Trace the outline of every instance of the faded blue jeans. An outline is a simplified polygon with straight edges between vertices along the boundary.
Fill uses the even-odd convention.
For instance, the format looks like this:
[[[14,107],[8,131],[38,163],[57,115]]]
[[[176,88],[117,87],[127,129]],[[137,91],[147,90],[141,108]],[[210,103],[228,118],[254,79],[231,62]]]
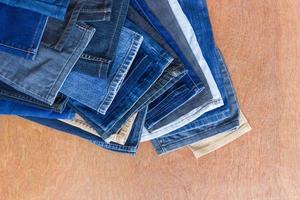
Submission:
[[[118,44],[116,52],[116,57],[113,62],[108,77],[100,77],[99,72],[95,71],[95,66],[87,64],[85,65],[80,65],[83,67],[76,66],[67,78],[62,87],[61,92],[75,100],[92,109],[104,115],[111,104],[122,84],[141,45],[144,37],[125,27],[123,27]]]

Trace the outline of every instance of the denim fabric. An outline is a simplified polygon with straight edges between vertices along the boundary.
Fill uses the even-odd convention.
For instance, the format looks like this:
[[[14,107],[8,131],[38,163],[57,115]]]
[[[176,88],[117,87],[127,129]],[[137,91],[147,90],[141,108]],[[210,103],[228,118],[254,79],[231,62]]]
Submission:
[[[133,23],[127,20],[125,24],[126,27],[137,32],[143,36],[144,40],[138,53],[123,84],[105,115],[99,115],[98,113],[75,101],[71,100],[69,101],[73,109],[96,130],[97,130],[103,139],[109,138],[115,131],[110,132],[116,122],[121,119],[150,88],[162,74],[165,69],[174,59],[150,37],[143,31]]]
[[[25,0],[0,0],[1,3],[4,3],[11,6],[22,8],[37,12],[41,14],[51,16],[51,17],[63,20],[68,6],[69,0]]]
[[[135,154],[136,153],[139,146],[141,136],[147,108],[145,108],[139,112],[135,121],[135,123],[127,140],[125,144],[126,145],[122,145],[114,143],[113,142],[108,144],[102,138],[84,131],[81,129],[67,124],[58,120],[44,119],[40,118],[26,117],[24,118],[44,125],[70,134],[78,136],[91,142],[99,146],[109,150],[121,153]]]
[[[159,99],[156,100],[149,105],[149,109],[147,113],[148,122],[147,124],[147,120],[145,124],[149,128],[155,121],[159,121],[162,118],[166,116],[186,101],[198,94],[198,93],[203,91],[204,85],[201,89],[201,83],[198,84],[198,88],[188,74],[187,75],[182,76],[181,80],[161,95]],[[130,7],[128,11],[128,18],[135,22],[137,25],[141,27],[148,33],[163,47],[175,58],[176,65],[183,65],[174,51],[151,25],[148,21],[139,14],[134,8]],[[169,102],[165,101],[169,98]],[[164,110],[158,107],[165,108]],[[184,71],[184,66],[182,66],[182,67]],[[181,98],[175,98],[179,96]],[[176,99],[176,101],[173,100]]]
[[[32,97],[18,91],[2,82],[0,82],[0,97],[5,99],[10,100],[16,101],[23,104],[41,109],[61,113],[63,112],[65,108],[69,98],[59,93],[54,102],[51,106],[42,102],[39,101],[33,98]]]
[[[0,115],[15,115],[24,116],[35,117],[51,119],[72,119],[75,115],[75,114],[70,108],[66,108],[62,113],[58,113],[41,109],[23,104],[22,103],[11,100],[7,100],[4,98],[0,97]]]
[[[116,54],[117,56],[114,61],[108,78],[97,77],[98,72],[93,71],[95,70],[94,65],[85,65],[80,68],[76,66],[67,78],[62,87],[61,92],[75,100],[92,109],[101,113],[101,114],[105,114],[106,111],[116,95],[139,49],[143,39],[143,37],[127,28],[123,27],[118,45]]]
[[[192,65],[195,71],[199,77],[203,77],[202,79],[207,81],[205,82],[203,81],[206,88],[209,88],[212,95],[214,99],[218,99],[222,97],[221,96],[211,72],[207,63],[203,56],[202,51],[198,43],[194,30],[181,8],[179,3],[175,0],[162,0],[159,4],[154,0],[144,0],[152,11],[155,14],[162,24],[171,34],[176,40],[179,47],[185,55],[185,56]]]
[[[197,39],[202,49],[205,58],[211,67],[211,69],[220,90],[224,102],[224,106],[209,112],[200,117],[191,123],[182,128],[156,139],[152,140],[152,142],[159,154],[166,153],[193,143],[208,137],[233,129],[239,125],[239,106],[228,70],[223,57],[219,49],[216,48],[212,28],[209,17],[207,6],[205,0],[180,0],[180,5],[190,21],[197,35]]]
[[[176,43],[178,38],[174,39],[170,33],[165,28],[160,22],[160,21],[152,12],[149,8],[144,0],[131,0],[131,4],[134,9],[149,22],[161,36],[164,39],[160,39],[157,35],[154,35],[153,31],[148,26],[146,30],[150,32],[154,38],[161,42],[166,49],[171,49],[165,44],[164,40],[171,46],[174,51],[170,50],[171,54],[177,59],[177,55],[179,56],[180,60],[184,63],[186,68],[188,71],[190,79],[186,81],[189,82],[194,82],[196,86],[200,84],[201,91],[204,85],[206,85],[206,80],[202,77],[204,76],[200,76],[196,73],[191,65],[185,56]],[[205,103],[210,98],[212,98],[209,91],[208,90],[208,95],[207,99],[204,99]],[[201,79],[201,78],[203,78],[203,83]],[[172,23],[169,24],[173,24],[173,21]]]
[[[113,4],[113,0],[85,0],[85,3],[82,10],[81,10],[79,15],[78,18],[79,21],[89,22],[106,21],[111,21],[112,9]]]
[[[189,71],[186,83],[193,81],[196,83],[202,82],[205,87],[204,91],[199,90],[197,96],[193,92],[189,101],[178,108],[178,104],[170,105],[168,101],[164,102],[159,102],[163,108],[164,107],[168,106],[169,110],[174,111],[166,116],[160,121],[156,121],[148,120],[149,130],[152,134],[162,135],[177,129],[187,124],[206,112],[222,105],[223,103],[217,87],[215,87],[215,82],[207,65],[202,56],[201,50],[197,42],[194,38],[195,36],[193,31],[185,17],[182,11],[175,14],[168,2],[164,1],[160,1],[159,6],[153,1],[137,0],[132,0],[131,3],[133,7],[147,19],[166,40],[179,56]],[[196,56],[194,52],[198,53]],[[194,51],[195,48],[198,51]]]
[[[125,115],[121,118],[115,122],[114,126],[110,129],[108,133],[111,134],[112,132],[116,132],[126,121],[132,114],[143,108],[143,106],[147,105],[153,101],[159,96],[169,89],[170,88],[184,77],[187,73],[182,65],[177,63],[173,61],[165,70],[161,76],[159,78],[149,89],[134,105],[129,111],[127,111]]]
[[[191,22],[196,33],[198,41],[203,51],[204,56],[211,67],[211,69],[222,95],[225,104],[220,108],[205,114],[193,122],[180,129],[154,140],[153,143],[156,147],[159,153],[163,153],[177,149],[212,135],[217,134],[237,126],[237,122],[239,110],[238,104],[228,71],[227,70],[225,63],[220,51],[216,49],[211,26],[207,9],[205,2],[200,3],[200,1],[196,2],[187,2],[180,1],[181,4],[184,11]]]
[[[179,108],[187,102],[192,98],[198,94],[194,92],[194,90],[192,82],[186,82],[186,79],[182,79],[164,93],[157,98],[156,100],[151,103],[150,103],[146,118],[145,127],[149,130],[150,130],[158,123],[163,119],[168,116],[172,114],[175,110]]]
[[[19,8],[9,6],[0,3],[0,51],[1,51],[25,58],[25,59],[34,60],[36,56],[44,30],[46,26],[47,20],[47,16],[42,15],[34,12]]]
[[[156,29],[150,24],[148,20],[143,17],[139,12],[131,6],[129,6],[127,15],[127,19],[128,19],[134,23],[142,29],[147,33],[163,48],[168,51],[173,58],[179,63],[181,63],[180,59],[179,59],[177,54],[169,45]]]
[[[124,22],[125,21],[129,3],[129,0],[119,0],[111,2],[106,0],[100,0],[98,1],[95,0],[91,1],[87,1],[89,8],[95,6],[100,2],[102,2],[103,12],[107,14],[109,14],[109,20],[98,21],[100,20],[93,21],[93,15],[90,16],[90,20],[83,20],[90,26],[95,27],[96,31],[91,41],[87,47],[76,65],[75,69],[82,71],[87,66],[93,70],[93,75],[97,77],[107,78],[110,73],[111,65],[115,57],[116,53],[117,47]],[[84,7],[80,12],[81,15],[85,9]],[[111,13],[107,13],[107,10],[111,10]]]
[[[78,9],[75,5],[74,9],[71,9],[67,12],[70,13],[68,19],[65,23],[52,18],[49,19],[45,32],[42,39],[42,43],[35,61],[30,61],[11,55],[0,53],[0,81],[1,81],[11,86],[15,89],[49,105],[53,104],[64,81],[74,65],[77,61],[92,37],[95,30],[89,26],[82,24],[73,24],[74,18],[72,18]],[[59,47],[63,47],[61,52]],[[81,2],[78,0],[76,5]]]

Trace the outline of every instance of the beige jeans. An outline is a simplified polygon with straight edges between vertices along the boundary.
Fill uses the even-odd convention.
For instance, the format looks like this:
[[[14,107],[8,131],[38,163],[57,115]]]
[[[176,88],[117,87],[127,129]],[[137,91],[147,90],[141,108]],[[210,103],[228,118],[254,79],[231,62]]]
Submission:
[[[244,115],[242,112],[240,115],[240,126],[236,129],[227,131],[216,135],[205,139],[193,144],[189,146],[190,149],[193,153],[196,158],[199,158],[224,146],[237,139],[243,135],[251,130],[251,127]]]
[[[104,141],[108,142],[106,143],[113,142],[123,145],[125,144],[127,140],[132,128],[137,115],[138,114],[134,114],[133,116],[128,119],[128,120],[118,132],[112,135],[107,139]],[[96,130],[92,127],[82,118],[78,115],[76,114],[74,118],[70,120],[66,120],[62,119],[59,120],[70,125],[81,129],[94,135],[99,136],[99,135]]]

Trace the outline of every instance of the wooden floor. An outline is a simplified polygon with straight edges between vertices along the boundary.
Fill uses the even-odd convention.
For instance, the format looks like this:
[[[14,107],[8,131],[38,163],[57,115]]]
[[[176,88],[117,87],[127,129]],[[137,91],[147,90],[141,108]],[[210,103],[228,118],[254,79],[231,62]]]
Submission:
[[[0,200],[83,200],[114,199],[118,200],[129,199],[133,200],[148,199],[154,200],[158,199],[233,200],[278,200],[300,199],[300,34],[300,0],[208,0],[211,18],[214,26],[216,40],[227,60],[242,108],[253,128],[252,132],[229,145],[200,159],[196,160],[187,148],[164,156],[157,156],[150,143],[142,144],[136,157],[115,154],[101,149],[81,139],[58,132],[15,117],[1,117],[0,128]]]

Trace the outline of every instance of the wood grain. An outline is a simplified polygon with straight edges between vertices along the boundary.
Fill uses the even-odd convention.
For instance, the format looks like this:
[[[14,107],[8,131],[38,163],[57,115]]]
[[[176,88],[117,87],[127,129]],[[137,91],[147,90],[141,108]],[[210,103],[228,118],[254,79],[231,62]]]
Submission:
[[[136,157],[120,155],[103,150],[81,139],[64,134],[15,117],[1,117],[0,126],[0,200],[56,200],[138,199],[169,199],[248,200],[253,199],[282,200],[300,199],[300,122],[300,12],[300,0],[209,0],[208,3],[218,45],[223,52],[228,63],[242,108],[253,128],[252,132],[229,145],[200,159],[196,160],[187,148],[161,157],[156,155],[150,143],[144,143]]]

